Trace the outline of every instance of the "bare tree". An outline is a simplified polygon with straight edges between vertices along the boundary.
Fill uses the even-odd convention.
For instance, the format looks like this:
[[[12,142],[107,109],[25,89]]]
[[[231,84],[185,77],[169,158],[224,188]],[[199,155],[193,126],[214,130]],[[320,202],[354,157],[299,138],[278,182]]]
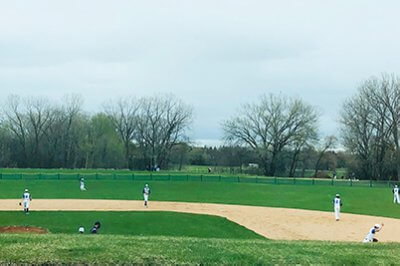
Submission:
[[[33,140],[32,146],[33,150],[32,155],[33,167],[41,167],[41,155],[40,151],[42,144],[42,140],[50,126],[51,126],[54,120],[54,114],[53,109],[48,100],[44,98],[32,98],[27,100],[26,105],[28,120],[29,118],[28,130]]]
[[[188,140],[185,134],[192,121],[192,108],[181,101],[170,95],[169,96],[144,98],[141,101],[139,118],[138,123],[138,127],[137,142],[142,150],[145,157],[148,158],[151,167],[157,166],[162,167],[167,167],[169,162],[169,156],[172,148],[179,142],[184,142]]]
[[[342,135],[344,146],[357,156],[362,164],[360,171],[361,175],[369,179],[371,175],[371,171],[370,167],[372,166],[373,149],[374,129],[373,125],[370,121],[370,115],[372,112],[372,108],[364,97],[357,96],[345,102],[342,109],[341,118],[341,122],[343,126],[342,131]]]
[[[336,145],[338,140],[337,139],[335,136],[331,135],[324,138],[322,145],[319,148],[318,153],[318,157],[315,166],[315,170],[314,177],[316,177],[320,167],[320,163],[326,152],[327,151],[330,149],[335,148]]]
[[[281,96],[275,96],[271,94],[270,95],[261,97],[260,102],[255,104],[247,104],[243,106],[238,116],[223,122],[223,129],[225,133],[225,140],[232,143],[239,144],[245,144],[258,152],[262,163],[264,167],[264,173],[271,176],[275,176],[277,161],[282,150],[297,139],[310,135],[304,133],[305,131],[310,130],[316,131],[316,126],[318,114],[313,107],[305,103],[299,99],[292,99]]]
[[[82,110],[83,102],[82,98],[77,95],[68,95],[64,97],[62,107],[61,105],[61,110],[63,125],[63,132],[62,136],[63,142],[63,156],[64,164],[71,167],[75,167],[78,158],[77,153],[78,148],[79,150],[79,145],[83,137],[80,131],[82,126],[78,123],[83,120],[89,120],[83,118]]]
[[[27,149],[28,143],[27,145],[28,139],[28,131],[27,127],[28,121],[25,111],[21,105],[21,101],[22,101],[20,97],[16,95],[10,95],[7,99],[3,109],[4,118],[3,119],[3,123],[7,129],[11,131],[14,136],[16,137],[17,141],[21,148],[20,153],[23,157],[17,159],[19,162],[19,166],[24,167],[28,166],[28,153]]]
[[[392,140],[394,144],[395,158],[396,172],[396,176],[397,180],[400,180],[400,117],[400,79],[394,76],[383,75],[380,82],[375,80],[376,83],[380,83],[381,87],[381,95],[380,99],[382,103],[388,110],[386,118],[387,125],[390,130],[392,136]],[[385,132],[380,132],[383,134]]]
[[[299,162],[300,153],[301,153],[303,149],[307,148],[312,147],[317,140],[317,135],[316,128],[313,127],[313,125],[309,125],[312,127],[306,128],[308,127],[304,127],[302,132],[298,132],[300,133],[295,137],[290,146],[292,152],[292,156],[289,171],[289,177],[294,177],[298,162]]]
[[[370,178],[374,177],[378,179],[394,176],[399,180],[400,170],[400,141],[399,137],[400,123],[400,81],[396,76],[382,75],[381,78],[372,77],[361,84],[358,90],[358,94],[344,103],[343,110],[341,114],[342,134],[346,148],[356,155],[359,167],[355,166],[362,178]],[[391,165],[395,165],[394,169]]]
[[[11,95],[7,100],[3,111],[4,115],[4,123],[8,129],[12,132],[20,146],[22,158],[20,161],[21,166],[40,167],[43,160],[42,154],[43,144],[43,138],[53,121],[54,114],[52,105],[50,103],[47,99],[38,97],[21,99],[19,96]]]
[[[138,129],[138,113],[140,106],[140,101],[139,101],[132,97],[128,97],[122,98],[104,105],[104,110],[111,120],[123,143],[124,144],[125,152],[126,167],[130,169],[132,168],[132,158],[131,147]]]
[[[52,104],[52,112],[51,121],[44,133],[43,140],[41,144],[41,148],[43,151],[42,157],[46,160],[47,167],[61,167],[74,168],[77,164],[80,156],[79,145],[84,137],[80,134],[84,132],[81,129],[81,124],[84,117],[82,111],[82,107],[83,103],[80,97],[73,95],[63,97],[61,104],[57,103]]]
[[[387,104],[385,104],[384,95],[388,93],[385,83],[381,83],[378,79],[371,79],[366,81],[365,81],[360,90],[360,97],[364,98],[371,109],[368,114],[368,120],[369,124],[373,129],[373,137],[370,141],[371,151],[371,158],[363,162],[363,164],[369,164],[363,166],[369,173],[364,173],[367,179],[374,177],[381,180],[386,174],[387,170],[385,165],[386,157],[390,148],[388,141],[390,137],[392,129],[392,124],[387,118],[390,110]]]

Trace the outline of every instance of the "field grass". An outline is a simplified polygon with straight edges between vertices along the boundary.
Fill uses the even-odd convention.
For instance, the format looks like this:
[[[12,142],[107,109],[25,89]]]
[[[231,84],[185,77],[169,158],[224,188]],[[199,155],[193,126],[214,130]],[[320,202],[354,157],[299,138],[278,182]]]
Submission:
[[[245,174],[214,173],[204,173],[171,171],[151,172],[144,171],[140,172],[133,172],[128,170],[76,169],[9,169],[0,169],[0,180],[78,180],[83,177],[87,180],[120,180],[143,181],[186,181],[209,182],[253,183],[274,184],[290,184],[315,185],[340,186],[373,187],[391,187],[400,183],[393,180],[359,180],[323,178],[303,177],[287,178],[289,177],[275,177],[257,176]],[[344,169],[337,169],[339,171]]]
[[[388,244],[364,245],[360,243],[338,243],[311,241],[276,241],[268,240],[240,226],[218,217],[165,212],[32,212],[28,215],[18,212],[0,212],[0,225],[28,225],[48,228],[54,234],[42,235],[0,235],[0,263],[55,264],[59,263],[96,264],[224,264],[246,265],[265,264],[398,264],[398,255],[400,251],[400,244]],[[34,200],[38,198],[133,199],[138,200],[142,199],[142,189],[145,183],[149,183],[152,189],[151,200],[221,203],[295,208],[332,211],[332,199],[336,193],[341,193],[344,205],[342,212],[385,216],[389,217],[400,218],[400,206],[393,204],[391,189],[387,187],[356,187],[317,185],[301,185],[301,180],[297,185],[220,182],[103,180],[96,180],[88,178],[86,182],[88,191],[79,191],[79,180],[48,180],[42,179],[0,180],[0,198],[20,198],[24,188],[29,188]],[[103,225],[99,235],[77,235],[78,226],[83,225],[87,230],[98,219]]]
[[[157,237],[124,236],[114,235],[70,235],[60,234],[58,235],[3,235],[0,239],[0,263],[55,264],[63,263],[68,264],[72,263],[77,264],[141,264],[174,265],[178,264],[215,265],[271,265],[303,264],[366,265],[399,264],[400,244],[385,244],[339,243],[308,241],[278,241],[256,240],[215,239],[193,238]]]
[[[237,204],[294,208],[328,211],[332,211],[332,199],[336,193],[340,193],[343,201],[343,212],[400,218],[400,206],[393,204],[393,196],[390,188],[350,187],[315,186],[301,185],[279,185],[220,182],[153,181],[149,183],[152,190],[150,201],[155,200],[164,201],[199,202]],[[20,198],[24,188],[29,188],[33,198],[75,198],[98,199],[121,199],[142,200],[141,192],[145,181],[112,180],[91,180],[87,181],[88,190],[83,192],[79,190],[79,181],[73,180],[0,180],[0,198]]]
[[[167,212],[74,212],[42,211],[38,212],[32,211],[27,215],[22,212],[6,212],[0,212],[0,226],[8,226],[12,225],[23,226],[33,226],[47,229],[52,233],[77,234],[79,226],[84,226],[88,234],[90,229],[96,221],[100,221],[102,225],[99,234],[110,234],[148,236],[162,236],[185,237],[239,239],[264,239],[263,237],[243,227],[224,218],[215,216]]]

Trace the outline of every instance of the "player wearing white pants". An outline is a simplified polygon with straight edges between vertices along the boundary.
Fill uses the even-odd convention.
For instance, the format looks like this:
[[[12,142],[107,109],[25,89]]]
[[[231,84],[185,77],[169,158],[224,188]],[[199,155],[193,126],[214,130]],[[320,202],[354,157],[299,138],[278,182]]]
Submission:
[[[29,189],[25,189],[22,197],[23,201],[24,212],[27,214],[29,213],[29,204],[32,199],[30,194],[28,190]]]
[[[145,184],[145,187],[143,189],[144,205],[145,206],[147,207],[148,203],[148,199],[150,194],[150,189],[148,185],[149,184]]]
[[[363,243],[376,242],[378,242],[378,239],[374,238],[375,234],[375,233],[380,231],[384,225],[383,222],[380,226],[380,224],[375,224],[374,227],[371,228],[369,232],[366,236],[363,241]]]
[[[398,204],[400,203],[399,194],[399,189],[397,185],[396,184],[392,191],[394,196],[394,203],[398,203]]]
[[[333,199],[333,203],[334,207],[335,217],[336,221],[339,221],[340,217],[340,211],[342,204],[342,202],[339,194],[336,194],[335,198]]]

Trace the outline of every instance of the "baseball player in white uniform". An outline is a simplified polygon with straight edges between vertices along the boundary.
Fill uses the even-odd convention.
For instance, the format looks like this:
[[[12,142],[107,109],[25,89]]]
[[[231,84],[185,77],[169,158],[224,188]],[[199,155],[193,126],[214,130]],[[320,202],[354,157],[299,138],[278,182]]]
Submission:
[[[22,195],[24,211],[27,215],[29,212],[29,206],[30,202],[32,199],[32,198],[28,190],[29,189],[25,189],[23,195]],[[20,204],[21,206],[21,203]]]
[[[394,203],[398,203],[398,204],[400,203],[399,194],[399,189],[397,185],[395,185],[392,191],[394,196]]]
[[[375,233],[380,231],[384,225],[383,223],[381,224],[375,224],[374,227],[371,228],[369,232],[366,236],[363,241],[363,243],[376,242],[378,242],[378,239],[374,238],[375,234]]]
[[[86,190],[85,186],[84,179],[82,176],[80,179],[80,189],[81,191],[85,191]]]
[[[336,194],[335,198],[333,199],[333,203],[334,207],[335,217],[336,221],[339,221],[340,217],[340,211],[342,204],[342,202],[339,194]]]
[[[83,226],[80,226],[78,230],[79,233],[82,234],[86,231],[85,230]]]
[[[143,189],[144,205],[145,206],[147,207],[148,205],[148,200],[150,193],[150,189],[148,184],[145,184],[145,187]]]

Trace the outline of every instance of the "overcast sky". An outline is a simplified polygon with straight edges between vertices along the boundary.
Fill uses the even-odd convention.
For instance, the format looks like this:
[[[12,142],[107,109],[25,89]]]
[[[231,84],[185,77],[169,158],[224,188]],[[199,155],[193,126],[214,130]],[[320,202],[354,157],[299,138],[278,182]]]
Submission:
[[[353,95],[361,81],[384,72],[399,74],[400,64],[399,50],[400,46],[400,1],[370,1],[366,0],[324,1],[248,1],[189,0],[175,1],[70,1],[27,1],[2,1],[0,5],[0,98],[4,98],[13,93],[23,96],[46,96],[52,99],[59,99],[66,94],[80,94],[85,102],[85,110],[92,112],[100,110],[101,104],[111,98],[129,95],[144,96],[172,93],[194,107],[195,115],[191,136],[200,143],[215,144],[222,136],[220,123],[233,115],[242,104],[256,101],[261,94],[280,93],[292,97],[300,97],[320,110],[322,114],[320,121],[321,135],[338,134],[338,114],[343,100]]]

